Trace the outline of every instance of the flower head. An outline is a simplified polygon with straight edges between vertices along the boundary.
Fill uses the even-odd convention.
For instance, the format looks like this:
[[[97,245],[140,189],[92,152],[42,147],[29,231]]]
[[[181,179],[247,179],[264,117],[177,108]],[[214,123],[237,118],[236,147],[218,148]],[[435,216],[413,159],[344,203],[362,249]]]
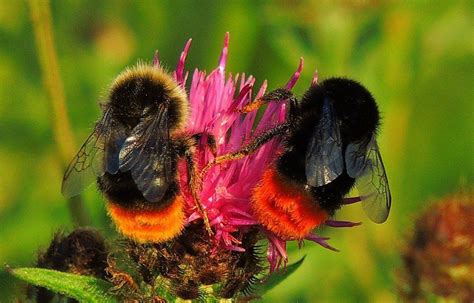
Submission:
[[[444,199],[424,210],[416,219],[413,235],[402,252],[402,259],[404,263],[404,267],[400,274],[400,294],[405,301],[416,302],[435,296],[466,303],[474,298],[474,286],[472,276],[474,269],[474,235],[472,231],[474,224],[474,212],[473,193],[468,191]]]

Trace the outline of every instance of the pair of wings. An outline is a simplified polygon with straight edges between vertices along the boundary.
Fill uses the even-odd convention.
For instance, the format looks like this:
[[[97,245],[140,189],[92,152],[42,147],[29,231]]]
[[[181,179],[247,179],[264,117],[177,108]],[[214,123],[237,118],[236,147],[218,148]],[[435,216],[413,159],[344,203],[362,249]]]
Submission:
[[[110,108],[106,109],[102,118],[96,125],[93,131],[82,146],[65,171],[62,184],[62,193],[67,198],[76,196],[90,184],[106,173],[113,174],[130,171],[132,177],[136,186],[148,202],[157,202],[161,200],[173,179],[172,162],[172,150],[169,131],[168,111],[166,107],[161,106],[158,114],[153,117],[144,117],[132,130],[128,137],[124,127],[113,118]]]
[[[359,191],[364,209],[369,218],[376,223],[381,223],[387,220],[391,205],[391,196],[386,173],[374,134],[369,139],[358,142],[352,142],[347,145],[344,155],[342,149],[342,142],[337,117],[331,101],[327,98],[325,98],[320,119],[311,138],[307,149],[305,167],[307,180],[308,184],[314,187],[318,187],[323,186],[331,182],[343,173],[345,168],[348,175],[352,178],[356,179],[356,186]]]

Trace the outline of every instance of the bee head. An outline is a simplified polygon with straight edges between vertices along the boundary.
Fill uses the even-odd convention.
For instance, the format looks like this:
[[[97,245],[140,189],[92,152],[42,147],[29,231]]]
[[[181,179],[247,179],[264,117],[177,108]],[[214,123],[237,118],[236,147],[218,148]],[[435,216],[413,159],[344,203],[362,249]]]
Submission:
[[[115,116],[122,123],[132,128],[136,126],[142,118],[150,117],[157,114],[160,108],[166,107],[171,130],[183,127],[188,113],[188,103],[186,93],[171,76],[160,67],[143,64],[138,65],[128,69],[121,73],[115,80],[110,91],[109,97],[109,101]]]

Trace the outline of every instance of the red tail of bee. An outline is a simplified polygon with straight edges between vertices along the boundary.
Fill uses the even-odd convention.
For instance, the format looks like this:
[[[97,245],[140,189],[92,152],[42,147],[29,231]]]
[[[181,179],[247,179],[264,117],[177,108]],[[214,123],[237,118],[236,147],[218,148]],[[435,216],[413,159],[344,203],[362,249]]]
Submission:
[[[184,226],[185,217],[184,210],[184,199],[178,194],[173,201],[161,209],[153,210],[128,209],[112,202],[107,203],[108,212],[114,221],[119,231],[123,234],[139,242],[163,242],[172,239],[181,232]]]
[[[319,206],[310,193],[306,191],[302,185],[294,182],[280,175],[273,167],[266,170],[260,183],[254,190],[253,194],[252,207],[257,220],[269,230],[273,232],[283,239],[301,239],[308,235],[312,230],[324,222],[325,222],[329,215]]]

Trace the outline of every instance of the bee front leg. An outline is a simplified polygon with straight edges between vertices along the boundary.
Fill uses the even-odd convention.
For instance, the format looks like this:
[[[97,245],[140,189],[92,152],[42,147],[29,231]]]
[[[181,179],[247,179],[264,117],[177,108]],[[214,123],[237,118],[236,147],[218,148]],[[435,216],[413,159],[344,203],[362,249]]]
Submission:
[[[294,111],[296,103],[296,99],[291,91],[284,88],[279,88],[265,94],[261,97],[254,101],[249,103],[239,110],[238,111],[242,113],[247,113],[260,108],[261,106],[273,101],[279,102],[288,100],[290,104],[290,115]]]
[[[268,142],[275,137],[283,135],[291,128],[291,123],[283,123],[267,131],[255,138],[255,139],[239,150],[235,152],[229,153],[216,157],[213,162],[208,163],[202,170],[200,174],[200,179],[204,180],[207,173],[213,166],[222,164],[230,161],[237,160],[241,159],[251,154],[263,145]]]

